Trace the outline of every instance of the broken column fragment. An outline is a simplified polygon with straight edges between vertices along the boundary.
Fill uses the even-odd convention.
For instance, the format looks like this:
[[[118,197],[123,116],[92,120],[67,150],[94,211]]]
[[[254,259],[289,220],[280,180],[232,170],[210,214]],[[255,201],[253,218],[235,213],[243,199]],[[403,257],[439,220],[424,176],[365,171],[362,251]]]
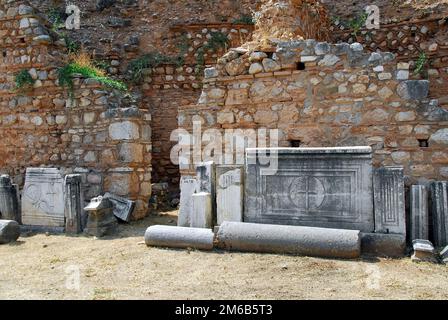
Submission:
[[[209,229],[180,227],[156,225],[148,228],[145,233],[145,243],[149,246],[180,248],[189,248],[201,250],[212,250],[213,248],[214,233]]]
[[[10,220],[0,220],[0,244],[5,244],[10,243],[15,241],[19,238],[20,234],[20,226],[16,221]]]
[[[360,231],[356,230],[333,229],[309,227],[292,226],[261,224],[230,222],[223,222],[217,233],[216,240],[217,246],[222,249],[230,250],[254,252],[277,253],[295,254],[322,257],[347,258],[356,258],[360,256],[361,250],[361,244]]]

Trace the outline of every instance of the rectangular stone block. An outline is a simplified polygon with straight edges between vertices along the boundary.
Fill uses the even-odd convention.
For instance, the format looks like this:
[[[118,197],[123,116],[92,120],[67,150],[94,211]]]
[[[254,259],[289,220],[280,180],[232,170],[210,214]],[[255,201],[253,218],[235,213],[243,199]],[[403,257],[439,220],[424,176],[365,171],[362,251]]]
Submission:
[[[365,232],[370,232],[374,231],[372,177],[372,149],[368,147],[351,147],[349,148],[259,148],[246,150],[245,195],[244,222],[291,225],[358,230]],[[262,154],[269,154],[271,161],[262,161]]]
[[[52,168],[28,168],[26,172],[25,184],[22,199],[22,222],[26,225],[56,227],[65,227],[65,218],[64,187],[64,180],[58,169]]]
[[[411,235],[411,241],[418,239],[428,240],[428,201],[428,192],[426,187],[422,185],[413,185],[411,188],[410,197]]]
[[[405,209],[404,186],[404,172],[402,167],[386,167],[384,168],[379,168],[374,170],[374,197],[375,219],[375,231],[378,233],[390,233],[406,235]]]
[[[242,222],[243,220],[243,166],[217,166],[216,170],[217,190],[217,224],[220,225],[225,221]]]
[[[207,162],[201,163],[196,166],[196,173],[199,184],[198,187],[198,192],[203,192],[211,194],[212,202],[212,206],[213,222],[216,223],[216,166],[214,161]]]
[[[213,228],[212,201],[212,197],[210,193],[201,192],[199,193],[193,194],[192,198],[193,202],[193,213],[191,219],[191,227],[196,228]]]
[[[109,200],[113,205],[113,212],[116,217],[123,221],[128,222],[131,220],[133,209],[134,211],[135,205],[135,201],[129,200],[119,196],[109,193],[104,194],[104,198]]]
[[[448,245],[448,182],[444,181],[442,182],[433,182],[431,185],[431,192],[432,214],[433,231],[434,245],[437,247],[442,247]]]
[[[73,234],[77,234],[82,232],[86,221],[86,216],[83,209],[84,205],[83,201],[82,182],[81,175],[67,175],[65,178],[64,191],[65,189],[65,219],[66,217],[65,229],[66,233]]]
[[[193,212],[193,202],[192,198],[193,194],[197,191],[198,185],[198,181],[195,177],[189,176],[183,176],[180,180],[180,204],[178,220],[178,226],[185,227],[191,227],[191,219]]]

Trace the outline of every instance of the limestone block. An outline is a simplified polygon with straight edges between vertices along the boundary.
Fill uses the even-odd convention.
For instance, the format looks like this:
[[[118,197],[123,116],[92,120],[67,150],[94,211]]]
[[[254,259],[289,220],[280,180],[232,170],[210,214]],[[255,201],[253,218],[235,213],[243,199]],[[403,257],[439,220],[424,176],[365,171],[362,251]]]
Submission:
[[[437,263],[437,260],[435,254],[435,250],[431,242],[427,240],[424,240],[418,239],[413,241],[413,245],[414,253],[411,258],[413,262],[428,262]]]
[[[192,198],[193,194],[197,191],[198,185],[198,181],[195,177],[187,176],[182,176],[180,180],[180,204],[178,222],[178,226],[185,227],[191,227],[191,218],[193,214],[193,202]]]
[[[225,221],[243,222],[243,198],[244,194],[243,185],[243,168],[240,166],[217,166],[216,170],[217,190],[217,224],[220,225]]]
[[[191,219],[191,227],[196,228],[213,228],[213,221],[212,198],[212,194],[204,192],[199,192],[201,193],[196,193],[192,195],[193,209]]]
[[[140,137],[139,130],[139,126],[135,123],[128,121],[124,121],[122,122],[112,123],[109,127],[109,135],[112,140],[134,140],[139,138]]]

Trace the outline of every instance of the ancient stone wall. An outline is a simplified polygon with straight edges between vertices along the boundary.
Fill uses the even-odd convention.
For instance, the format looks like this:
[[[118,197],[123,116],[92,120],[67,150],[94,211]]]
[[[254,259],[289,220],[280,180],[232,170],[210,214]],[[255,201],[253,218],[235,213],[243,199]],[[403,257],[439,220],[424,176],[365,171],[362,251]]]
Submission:
[[[31,7],[27,6],[25,1],[15,1],[13,5],[3,0],[0,7],[0,31],[2,43],[0,61],[0,111],[2,146],[0,150],[0,171],[12,175],[15,182],[22,186],[26,167],[58,167],[65,173],[82,173],[87,200],[106,191],[137,200],[137,207],[134,213],[134,218],[139,218],[147,214],[148,201],[151,194],[151,131],[150,126],[151,116],[148,110],[132,104],[124,104],[122,97],[105,89],[95,81],[75,78],[75,88],[73,97],[69,97],[67,90],[58,85],[57,68],[63,65],[65,56],[63,47],[56,46],[51,34]],[[17,89],[14,81],[19,71],[26,71],[34,80],[32,87]]]
[[[191,131],[192,116],[198,115],[203,119],[202,130],[213,128],[217,129],[256,128],[280,129],[280,146],[292,146],[313,147],[370,145],[374,150],[374,162],[375,166],[403,165],[409,181],[446,178],[448,169],[447,138],[448,112],[427,98],[429,83],[425,80],[409,80],[409,64],[395,61],[393,53],[366,53],[358,42],[351,45],[345,43],[334,45],[308,40],[280,43],[273,56],[271,52],[240,52],[232,51],[226,55],[226,60],[205,72],[204,89],[198,104],[182,107],[179,112],[180,125]],[[211,112],[213,121],[208,121]]]

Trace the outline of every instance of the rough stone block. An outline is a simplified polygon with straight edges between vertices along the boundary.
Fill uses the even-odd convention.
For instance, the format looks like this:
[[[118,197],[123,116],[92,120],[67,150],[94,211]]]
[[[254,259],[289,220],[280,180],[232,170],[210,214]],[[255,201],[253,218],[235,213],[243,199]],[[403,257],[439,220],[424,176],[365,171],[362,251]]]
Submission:
[[[20,226],[16,221],[10,220],[0,220],[0,244],[5,244],[10,243],[15,241],[19,238],[20,234]]]
[[[193,202],[192,198],[193,194],[197,191],[198,187],[198,181],[195,177],[187,176],[183,176],[180,180],[180,204],[178,220],[178,226],[185,227],[191,227],[191,219],[193,212]]]
[[[192,195],[193,209],[191,219],[191,227],[196,228],[213,228],[212,198],[211,193],[200,192]]]
[[[88,218],[86,227],[84,230],[85,233],[93,236],[100,237],[113,234],[117,228],[117,221],[113,213],[113,206],[109,199],[106,199],[102,197],[98,197],[93,199],[92,199],[88,206],[84,208],[88,213]]]
[[[429,80],[407,80],[402,82],[398,85],[397,92],[400,97],[407,100],[421,100],[427,98],[429,91]]]
[[[433,182],[431,185],[431,191],[432,213],[433,231],[434,245],[437,247],[443,247],[448,245],[448,182],[444,181],[442,182]]]
[[[243,186],[243,167],[239,166],[217,166],[216,170],[217,190],[217,224],[219,225],[226,221],[243,222],[243,197],[244,193]]]
[[[26,172],[25,184],[22,199],[22,222],[26,225],[56,227],[65,227],[65,214],[64,191],[64,180],[58,169],[52,168],[28,168]]]
[[[438,262],[435,255],[435,251],[433,246],[431,242],[427,240],[419,239],[413,241],[413,245],[414,253],[411,257],[412,261],[419,262],[429,262],[436,263]]]
[[[406,235],[405,207],[404,190],[404,172],[402,167],[387,167],[374,170],[374,196],[375,218],[375,231],[378,233],[392,233]]]
[[[140,136],[139,132],[139,128],[137,124],[129,121],[125,121],[121,122],[113,123],[109,126],[109,135],[112,140],[131,140],[138,139]]]
[[[410,198],[410,205],[411,227],[411,232],[410,236],[411,240],[422,239],[427,240],[429,235],[428,230],[428,192],[426,187],[422,185],[414,185],[411,187]]]
[[[361,233],[361,250],[362,254],[378,256],[385,257],[401,257],[405,254],[406,246],[406,238],[404,235],[396,234],[369,233],[368,233]]]
[[[361,246],[360,232],[356,230],[348,230],[292,226],[259,224],[232,222],[224,222],[219,228],[215,241],[219,248],[229,250],[255,252],[296,254],[311,256],[342,258],[356,258],[360,256]]]
[[[368,147],[352,147],[348,148],[308,148],[246,149],[245,195],[244,222],[308,226],[341,229],[360,230],[364,232],[373,232],[374,226],[372,180],[372,149]],[[263,156],[269,153],[269,157]]]
[[[201,250],[212,250],[214,245],[214,234],[212,230],[200,228],[191,228],[167,226],[156,225],[148,228],[145,233],[145,242],[147,246],[167,247],[174,248],[189,248]]]

